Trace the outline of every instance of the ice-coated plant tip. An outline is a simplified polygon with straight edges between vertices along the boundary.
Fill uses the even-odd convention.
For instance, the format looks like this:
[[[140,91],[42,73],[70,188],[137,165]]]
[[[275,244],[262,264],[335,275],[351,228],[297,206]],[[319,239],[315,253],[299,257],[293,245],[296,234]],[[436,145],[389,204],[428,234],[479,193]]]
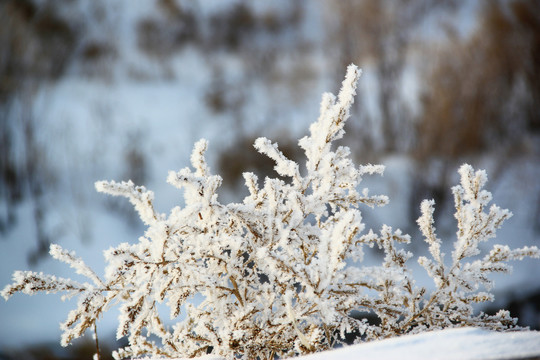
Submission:
[[[241,203],[221,204],[216,193],[223,179],[211,173],[204,156],[209,144],[204,139],[196,143],[191,158],[192,167],[169,173],[167,182],[184,191],[185,207],[173,207],[168,215],[157,212],[153,205],[154,193],[130,182],[96,182],[97,191],[128,197],[148,230],[134,243],[123,243],[104,252],[107,264],[103,280],[79,258],[57,245],[51,245],[51,256],[66,263],[91,281],[83,283],[34,272],[15,272],[12,284],[5,287],[1,295],[7,299],[15,293],[62,292],[68,297],[78,296],[78,304],[62,325],[62,345],[66,345],[95,325],[101,314],[114,304],[120,303],[117,338],[126,337],[130,345],[113,353],[116,359],[145,356],[179,358],[210,354],[230,359],[270,359],[293,356],[329,349],[344,341],[345,334],[355,332],[361,335],[356,341],[366,341],[449,327],[474,326],[498,330],[515,329],[515,320],[504,310],[493,316],[474,313],[473,304],[492,300],[490,273],[510,271],[508,261],[540,256],[536,246],[513,250],[499,244],[481,258],[479,244],[494,238],[497,230],[512,213],[489,204],[492,195],[484,188],[488,176],[466,164],[460,168],[461,183],[453,188],[458,226],[454,250],[449,259],[445,259],[434,225],[432,200],[422,201],[418,224],[428,246],[430,257],[420,257],[418,261],[436,283],[431,293],[416,285],[407,264],[413,255],[402,247],[411,241],[409,236],[386,225],[377,233],[364,227],[361,211],[388,203],[388,197],[358,190],[363,176],[381,174],[384,169],[381,165],[354,166],[347,146],[333,147],[333,142],[342,138],[361,72],[356,66],[350,64],[338,96],[323,94],[319,119],[311,125],[309,135],[298,141],[305,154],[305,176],[300,173],[299,164],[285,157],[276,144],[265,138],[256,139],[255,148],[273,160],[278,174],[289,179],[267,178],[261,182],[253,172],[243,174],[249,194]],[[363,265],[363,246],[378,246],[385,254],[382,264],[376,267]],[[350,316],[353,310],[375,314],[379,320],[376,324]],[[163,302],[170,310],[165,319],[156,307]],[[191,301],[196,296],[203,301],[197,304]]]

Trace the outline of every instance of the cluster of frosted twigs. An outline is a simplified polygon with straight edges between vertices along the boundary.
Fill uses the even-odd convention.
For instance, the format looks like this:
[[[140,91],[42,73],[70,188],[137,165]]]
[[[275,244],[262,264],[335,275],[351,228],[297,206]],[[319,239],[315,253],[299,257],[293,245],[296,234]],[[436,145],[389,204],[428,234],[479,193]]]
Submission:
[[[495,237],[496,231],[511,213],[489,204],[492,195],[483,188],[487,179],[486,174],[467,165],[460,167],[461,183],[453,188],[458,226],[454,249],[449,260],[445,259],[434,225],[434,202],[425,200],[421,205],[420,229],[429,247],[429,256],[417,259],[437,285],[431,293],[416,285],[406,262],[414,255],[404,249],[411,237],[386,225],[377,233],[365,230],[360,211],[387,203],[387,197],[370,195],[367,189],[359,190],[363,176],[383,173],[380,165],[354,166],[347,147],[333,147],[333,142],[342,137],[360,73],[352,64],[348,69],[339,95],[323,94],[319,119],[311,125],[309,135],[298,141],[305,154],[305,168],[285,157],[276,144],[262,137],[255,142],[256,149],[275,161],[275,171],[284,178],[266,178],[261,183],[254,173],[243,174],[249,193],[242,203],[220,204],[217,194],[222,178],[211,173],[204,156],[208,144],[204,140],[196,143],[191,158],[193,169],[186,168],[169,174],[167,182],[184,191],[185,206],[173,208],[168,215],[157,213],[153,205],[153,193],[130,182],[97,182],[97,191],[128,197],[148,229],[136,242],[122,244],[105,252],[107,265],[104,277],[100,278],[76,256],[56,245],[51,246],[51,255],[91,280],[84,283],[28,271],[14,273],[13,282],[1,292],[6,299],[15,293],[62,292],[68,297],[78,296],[78,304],[63,324],[62,346],[95,327],[100,315],[112,305],[119,304],[118,338],[126,337],[130,345],[115,352],[117,358],[148,356],[169,358],[192,357],[210,353],[230,359],[274,359],[329,349],[344,339],[345,333],[357,332],[364,341],[436,329],[461,326],[476,326],[499,330],[515,328],[515,321],[506,310],[492,316],[474,313],[472,304],[492,300],[490,273],[509,271],[508,261],[540,256],[536,247],[513,250],[498,244],[482,257],[479,245]],[[380,267],[363,265],[364,246],[381,248],[385,255]],[[375,323],[350,315],[353,310],[374,315],[380,320]],[[157,305],[165,303],[170,310],[169,314],[160,313]]]

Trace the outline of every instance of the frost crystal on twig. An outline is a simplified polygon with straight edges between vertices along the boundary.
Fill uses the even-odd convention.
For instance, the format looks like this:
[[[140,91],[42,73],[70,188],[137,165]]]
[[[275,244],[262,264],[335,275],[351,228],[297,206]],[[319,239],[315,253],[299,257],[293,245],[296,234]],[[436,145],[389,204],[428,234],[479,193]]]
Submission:
[[[261,183],[254,173],[243,174],[249,194],[241,203],[221,204],[216,193],[222,181],[220,176],[212,175],[204,156],[208,146],[204,139],[196,143],[191,158],[192,167],[169,173],[167,182],[184,191],[185,206],[173,208],[168,215],[156,213],[153,204],[153,193],[130,182],[96,182],[96,189],[101,192],[128,197],[148,229],[136,242],[122,244],[105,252],[107,266],[103,280],[74,254],[56,245],[51,246],[51,256],[66,263],[92,282],[83,284],[34,272],[16,272],[2,294],[6,299],[15,293],[64,292],[68,297],[78,296],[78,304],[62,325],[62,345],[66,345],[94,326],[99,317],[112,304],[121,303],[117,338],[127,337],[129,345],[113,354],[117,358],[144,356],[165,357],[193,357],[210,353],[230,359],[275,359],[328,349],[344,340],[345,333],[357,331],[364,341],[441,328],[472,325],[499,330],[514,328],[515,322],[506,310],[492,316],[473,313],[473,303],[492,300],[490,272],[509,272],[508,261],[540,256],[536,246],[513,250],[499,244],[481,258],[479,244],[495,237],[496,231],[511,214],[494,205],[487,209],[492,195],[483,188],[487,180],[486,174],[467,165],[460,167],[461,184],[453,188],[458,224],[457,238],[450,263],[446,263],[433,221],[434,201],[422,201],[418,224],[428,246],[430,256],[417,259],[435,282],[436,289],[430,294],[416,285],[406,262],[414,255],[402,248],[411,241],[408,235],[384,225],[379,233],[365,231],[361,211],[388,203],[388,197],[358,190],[363,176],[383,173],[382,165],[354,166],[347,147],[332,148],[333,142],[343,136],[360,72],[354,65],[350,65],[338,96],[323,94],[320,118],[310,126],[310,134],[298,141],[306,156],[306,175],[301,174],[297,163],[289,159],[267,138],[258,138],[255,143],[256,150],[274,160],[276,172],[287,179],[267,178]],[[363,266],[363,246],[378,246],[385,254],[382,265],[375,267]],[[375,314],[380,321],[375,324],[350,316],[353,310]],[[175,325],[168,325],[156,306],[164,302]],[[202,301],[197,304],[191,301],[197,294]]]

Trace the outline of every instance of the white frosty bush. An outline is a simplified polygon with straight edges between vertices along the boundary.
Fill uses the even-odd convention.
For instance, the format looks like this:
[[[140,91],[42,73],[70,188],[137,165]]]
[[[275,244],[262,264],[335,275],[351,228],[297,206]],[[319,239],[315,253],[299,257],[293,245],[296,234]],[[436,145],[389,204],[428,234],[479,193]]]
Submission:
[[[492,195],[483,188],[487,180],[486,173],[465,165],[460,168],[461,184],[453,188],[458,226],[457,237],[451,258],[445,261],[433,224],[434,201],[423,201],[418,223],[429,247],[430,259],[422,256],[418,260],[435,282],[436,288],[431,294],[416,285],[406,264],[413,255],[402,248],[411,238],[385,224],[378,234],[363,228],[361,209],[387,204],[387,197],[369,195],[368,189],[358,190],[363,176],[382,173],[383,165],[354,166],[347,147],[332,148],[332,143],[343,136],[360,71],[350,65],[338,97],[328,93],[323,95],[320,118],[310,127],[310,135],[298,141],[306,156],[305,169],[287,158],[265,137],[254,142],[256,149],[275,161],[277,173],[288,180],[267,177],[261,185],[253,172],[243,174],[249,194],[242,203],[220,204],[216,192],[223,179],[212,174],[204,158],[207,142],[202,140],[195,144],[191,159],[194,170],[187,168],[169,174],[167,182],[184,190],[185,207],[174,207],[168,215],[157,213],[153,206],[153,193],[130,182],[97,182],[97,191],[128,197],[148,229],[138,242],[121,244],[104,252],[108,263],[103,280],[72,253],[54,244],[50,252],[53,257],[68,264],[92,282],[84,283],[28,271],[14,273],[13,282],[1,292],[6,299],[16,292],[65,292],[67,297],[79,296],[78,305],[63,324],[62,345],[66,345],[92,327],[111,304],[121,303],[117,338],[127,337],[130,345],[115,353],[116,358],[140,356],[169,357],[192,357],[210,353],[230,359],[274,359],[329,349],[344,339],[344,334],[356,331],[364,341],[450,327],[474,326],[500,330],[515,328],[515,320],[504,310],[493,316],[474,313],[472,304],[492,300],[490,273],[510,271],[507,261],[540,256],[536,247],[511,250],[506,246],[496,245],[485,256],[480,256],[479,244],[495,237],[496,229],[512,214],[493,205],[487,208]],[[383,263],[375,267],[362,266],[364,246],[377,246],[385,252]],[[165,302],[175,323],[167,327],[157,307]],[[379,321],[373,323],[350,316],[354,310],[375,315]],[[203,300],[197,306],[191,300],[196,294]]]

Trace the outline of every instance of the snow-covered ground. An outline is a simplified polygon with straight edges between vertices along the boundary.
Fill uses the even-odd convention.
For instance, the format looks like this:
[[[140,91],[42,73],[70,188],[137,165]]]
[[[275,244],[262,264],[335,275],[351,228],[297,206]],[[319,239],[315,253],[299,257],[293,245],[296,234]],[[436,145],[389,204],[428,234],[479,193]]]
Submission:
[[[536,357],[540,357],[540,332],[521,332],[501,333],[472,328],[461,328],[437,331],[382,340],[369,343],[356,345],[334,350],[297,358],[304,360],[345,360],[368,359],[433,360],[437,359],[458,360],[516,359]]]
[[[540,358],[540,332],[516,332],[502,333],[473,328],[456,328],[411,335],[354,345],[328,351],[297,357],[298,360],[352,360],[363,359],[394,360],[486,360],[519,359]],[[199,360],[220,360],[221,358],[213,356],[201,356]]]

